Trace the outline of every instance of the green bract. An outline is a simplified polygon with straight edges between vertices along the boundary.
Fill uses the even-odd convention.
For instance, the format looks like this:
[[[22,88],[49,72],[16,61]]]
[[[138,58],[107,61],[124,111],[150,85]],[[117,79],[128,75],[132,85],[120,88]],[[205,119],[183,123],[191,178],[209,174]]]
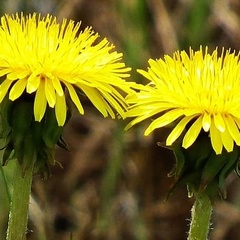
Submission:
[[[206,192],[212,200],[217,197],[225,198],[226,196],[225,181],[228,176],[233,170],[237,169],[239,161],[240,153],[240,148],[236,145],[231,153],[225,150],[220,154],[216,154],[211,145],[210,140],[206,133],[201,133],[197,140],[193,144],[192,146],[187,149],[182,148],[180,141],[177,141],[169,148],[173,150],[176,160],[176,164],[169,176],[174,176],[175,179],[170,192],[174,190],[175,187],[180,184],[187,184],[188,192],[190,197],[200,192]]]
[[[1,130],[1,136],[3,143],[3,164],[5,165],[9,159],[16,159],[21,163],[23,174],[31,164],[32,159],[37,159],[35,163],[35,171],[43,172],[45,176],[49,176],[49,165],[55,163],[54,154],[54,146],[59,143],[63,147],[67,147],[61,137],[63,126],[58,126],[54,109],[50,108],[47,108],[46,113],[41,122],[36,122],[34,118],[33,109],[33,101],[26,99],[20,99],[16,101],[11,101],[6,97],[0,106],[1,118],[1,122],[0,126]]]

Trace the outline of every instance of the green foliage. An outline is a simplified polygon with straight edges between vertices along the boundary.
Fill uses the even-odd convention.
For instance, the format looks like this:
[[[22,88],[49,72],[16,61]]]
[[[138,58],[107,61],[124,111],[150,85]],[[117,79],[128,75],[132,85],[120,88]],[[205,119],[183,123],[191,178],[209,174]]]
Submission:
[[[209,0],[195,0],[190,3],[188,14],[187,12],[185,19],[185,23],[183,31],[184,33],[180,41],[181,42],[183,47],[188,49],[190,45],[193,49],[197,48],[198,49],[200,45],[208,45],[211,37],[211,29],[209,24],[205,24],[208,22],[211,12],[211,8],[213,3],[213,1]]]

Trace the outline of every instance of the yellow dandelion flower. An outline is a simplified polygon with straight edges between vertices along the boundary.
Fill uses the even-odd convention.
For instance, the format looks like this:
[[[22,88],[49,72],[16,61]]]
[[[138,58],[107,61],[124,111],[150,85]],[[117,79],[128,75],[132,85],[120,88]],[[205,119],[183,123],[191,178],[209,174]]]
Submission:
[[[0,88],[0,103],[6,97],[13,101],[19,98],[25,94],[31,95],[34,100],[34,115],[36,121],[41,121],[46,111],[47,107],[54,108],[59,127],[65,124],[67,108],[66,99],[66,92],[70,97],[71,101],[75,104],[80,114],[84,113],[83,107],[79,98],[78,91],[84,93],[101,113],[105,117],[109,115],[113,118],[115,117],[114,108],[120,116],[125,117],[126,104],[122,93],[129,93],[131,85],[122,79],[129,76],[129,68],[125,67],[124,63],[118,62],[122,59],[122,54],[114,51],[114,47],[105,39],[96,42],[98,35],[89,27],[79,33],[80,29],[80,23],[75,23],[65,19],[59,24],[54,16],[48,15],[44,18],[39,14],[34,13],[27,16],[22,14],[6,15],[1,18],[0,31],[0,43],[1,47],[0,56],[0,77],[2,77]]]
[[[223,147],[229,152],[233,151],[234,144],[240,146],[240,69],[239,54],[232,53],[223,49],[220,53],[217,48],[210,54],[207,47],[195,52],[191,48],[189,55],[184,51],[178,51],[174,53],[173,57],[165,56],[164,59],[155,60],[149,59],[149,71],[138,70],[138,72],[148,79],[150,83],[142,88],[138,93],[128,95],[127,100],[131,105],[127,115],[129,117],[136,117],[127,127],[128,128],[137,123],[158,114],[161,114],[153,120],[146,130],[144,135],[149,135],[154,129],[163,127],[171,124],[175,127],[168,136],[166,140],[166,145],[170,146],[183,134],[182,146],[187,149],[196,141],[201,131],[208,133],[214,150],[218,154],[222,153]]]

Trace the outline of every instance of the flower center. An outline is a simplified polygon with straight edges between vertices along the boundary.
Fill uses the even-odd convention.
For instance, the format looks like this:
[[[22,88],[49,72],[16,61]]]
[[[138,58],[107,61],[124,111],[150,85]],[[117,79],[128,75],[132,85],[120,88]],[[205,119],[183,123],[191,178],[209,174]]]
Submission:
[[[39,75],[40,81],[45,81],[47,77],[46,76],[45,74],[41,74]]]

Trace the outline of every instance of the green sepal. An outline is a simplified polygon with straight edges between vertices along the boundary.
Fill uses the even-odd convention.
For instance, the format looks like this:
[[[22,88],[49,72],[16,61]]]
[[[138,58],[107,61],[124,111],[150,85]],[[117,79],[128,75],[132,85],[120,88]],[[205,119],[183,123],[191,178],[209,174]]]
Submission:
[[[228,159],[229,161],[227,154],[224,153],[217,155],[214,153],[207,159],[206,165],[205,163],[202,173],[201,182],[201,186],[199,187],[205,189],[210,182],[213,181],[213,180],[221,170],[226,163],[227,165]]]
[[[196,170],[202,168],[205,164],[207,160],[209,157],[213,152],[209,138],[204,134],[201,134],[195,143],[187,149],[183,149],[183,153],[185,157],[187,162],[188,162],[189,168]]]
[[[6,138],[4,137],[8,136],[11,131],[10,122],[12,118],[11,113],[12,115],[12,110],[13,102],[11,101],[6,97],[1,103],[0,106],[0,121],[1,127],[0,134],[0,138]]]
[[[56,118],[54,109],[48,109],[47,113],[46,111],[45,121],[42,128],[42,137],[47,147],[52,148],[53,148],[60,138],[61,135],[63,131],[63,127],[58,125]]]
[[[226,198],[225,181],[225,180],[228,176],[237,166],[239,161],[240,151],[239,147],[237,147],[235,146],[234,150],[226,155],[228,155],[228,160],[227,162],[221,171],[218,178],[218,182],[220,194],[221,194],[223,198]]]
[[[44,151],[38,152],[37,159],[39,160],[36,163],[35,168],[35,172],[41,172],[43,175],[44,179],[46,179],[51,175],[50,166],[51,165],[55,165],[56,161],[54,157],[55,156],[55,152],[54,149],[51,149],[46,147],[42,150]],[[47,162],[46,160],[47,158]]]
[[[31,102],[23,101],[19,101],[14,104],[13,110],[11,123],[12,131],[12,136],[15,148],[16,149],[17,149],[22,146],[21,145],[22,142],[25,138],[28,132],[29,132],[33,117],[33,105]]]
[[[11,157],[12,153],[13,155],[14,147],[12,143],[8,143],[4,149],[3,155],[2,158],[2,165],[5,166],[6,166]]]
[[[176,164],[174,168],[167,176],[174,176],[175,178],[170,188],[170,193],[179,185],[187,184],[189,191],[189,196],[193,194],[198,189],[200,182],[201,177],[202,169],[208,158],[213,151],[211,144],[207,136],[204,134],[199,137],[197,141],[190,147],[188,149],[184,149],[181,145],[181,141],[176,142],[169,148],[173,151],[176,160]]]
[[[48,107],[43,118],[40,122],[35,121],[33,111],[33,102],[28,99],[22,98],[15,101],[8,100],[8,95],[2,102],[0,106],[0,122],[1,126],[0,133],[0,137],[3,140],[0,147],[4,151],[2,155],[2,164],[6,165],[8,161],[14,158],[18,160],[22,168],[23,176],[31,164],[32,159],[36,159],[34,170],[36,172],[41,172],[46,179],[50,174],[50,165],[53,165],[57,163],[54,157],[55,149],[56,144],[64,149],[69,150],[66,143],[62,137],[63,127],[58,125],[54,109]],[[71,115],[71,114],[68,110],[67,115],[67,122]]]
[[[197,171],[197,170],[193,172],[188,175],[186,175],[186,176],[182,181],[187,185],[188,197],[190,198],[194,196],[198,191],[198,187],[200,183],[201,175],[201,171]]]
[[[25,176],[25,172],[29,169],[28,168],[32,166],[31,160],[32,162],[35,158],[34,156],[35,152],[35,148],[34,143],[33,143],[31,134],[30,133],[26,135],[24,140],[23,143],[22,155],[22,159],[20,159],[18,158],[19,161],[21,161],[22,172],[23,176]]]
[[[68,145],[62,136],[63,135],[61,135],[57,143],[57,145],[61,148],[67,150],[65,151],[70,151]]]
[[[167,175],[169,176],[174,175],[174,177],[178,180],[181,176],[183,173],[185,162],[185,157],[183,153],[182,148],[180,145],[181,144],[174,144],[172,150],[173,148],[174,155],[176,160],[176,164],[173,170],[174,171]]]
[[[168,196],[172,193],[177,186],[182,185],[187,185],[189,197],[193,196],[200,191],[205,191],[213,201],[216,197],[226,198],[225,181],[228,175],[235,169],[236,169],[239,163],[240,150],[240,146],[235,146],[232,152],[227,152],[225,150],[220,154],[217,155],[214,151],[209,137],[206,133],[202,132],[197,139],[189,148],[185,149],[181,146],[180,142],[175,142],[172,147],[167,147],[173,150],[176,160],[176,164],[173,170],[167,176],[174,176],[174,180],[169,192]],[[166,147],[162,142],[160,146]]]
[[[175,157],[176,163],[174,167],[173,168],[169,174],[168,172],[168,177],[174,177],[173,183],[171,185],[168,191],[168,193],[166,197],[168,199],[175,189],[176,187],[182,183],[182,177],[184,170],[185,161],[185,157],[184,156],[180,145],[175,143],[174,148],[169,148],[174,151],[173,152]],[[161,146],[163,146],[162,144]]]
[[[39,151],[41,152],[45,145],[43,140],[42,137],[42,127],[43,123],[42,122],[38,122],[34,121],[33,120],[31,128],[32,134],[33,139],[35,147],[37,152]]]

